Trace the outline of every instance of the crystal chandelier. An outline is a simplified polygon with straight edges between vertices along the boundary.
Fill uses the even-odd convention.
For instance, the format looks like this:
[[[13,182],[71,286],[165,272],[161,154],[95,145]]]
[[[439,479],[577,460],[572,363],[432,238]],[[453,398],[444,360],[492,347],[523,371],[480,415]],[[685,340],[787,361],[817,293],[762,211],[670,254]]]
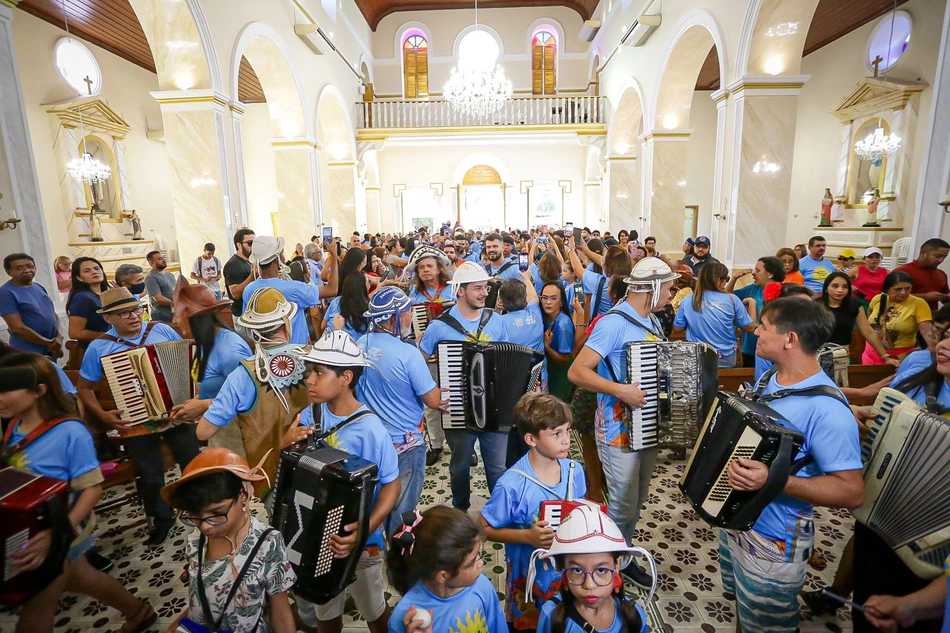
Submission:
[[[88,151],[84,151],[81,156],[70,161],[67,165],[67,174],[79,183],[86,183],[90,185],[100,183],[110,178],[111,174],[111,169],[92,156]],[[83,120],[80,106],[77,102],[77,111],[80,128],[80,138],[85,139]],[[65,1],[63,0],[62,5],[65,30],[68,38],[69,34],[68,18]]]
[[[504,106],[512,97],[512,85],[505,75],[504,69],[496,63],[499,53],[497,44],[492,36],[478,28],[476,0],[475,5],[475,29],[464,36],[459,46],[459,59],[457,67],[451,70],[450,77],[443,88],[444,97],[455,109],[469,117],[482,118],[494,113]]]
[[[855,153],[864,160],[879,164],[883,157],[898,150],[901,145],[901,138],[893,133],[888,135],[884,129],[881,115],[876,129],[862,140],[856,142],[854,146]],[[896,20],[897,1],[894,0],[894,8],[891,16],[890,31],[887,48],[886,70],[890,68],[890,60],[895,18]],[[883,91],[886,98],[886,73],[883,82]],[[877,75],[877,71],[875,66],[875,78]]]

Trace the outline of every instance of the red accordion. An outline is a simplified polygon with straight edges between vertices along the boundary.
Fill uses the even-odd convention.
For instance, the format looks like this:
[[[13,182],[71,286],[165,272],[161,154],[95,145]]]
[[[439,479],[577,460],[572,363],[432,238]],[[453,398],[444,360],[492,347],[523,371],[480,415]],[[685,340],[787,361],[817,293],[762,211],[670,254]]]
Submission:
[[[17,605],[24,603],[47,586],[62,573],[65,559],[73,536],[68,517],[69,501],[69,486],[66,481],[40,476],[5,466],[0,471],[0,537],[2,544],[0,555],[3,568],[3,576],[0,580],[0,603]],[[31,537],[48,528],[54,531],[50,551],[45,561],[35,570],[19,573],[10,561],[10,556],[23,549]]]

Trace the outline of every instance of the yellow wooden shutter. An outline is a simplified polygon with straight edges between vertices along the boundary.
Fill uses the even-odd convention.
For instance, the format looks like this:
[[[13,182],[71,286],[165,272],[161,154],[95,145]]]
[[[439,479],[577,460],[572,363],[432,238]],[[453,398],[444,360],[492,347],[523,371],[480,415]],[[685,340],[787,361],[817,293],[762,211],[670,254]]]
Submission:
[[[404,50],[405,95],[406,99],[416,98],[417,94],[417,84],[416,77],[417,71],[415,50],[407,46]]]
[[[532,47],[532,95],[543,95],[543,71],[542,66],[543,64],[544,48],[541,44],[535,43]]]
[[[421,48],[416,50],[416,64],[417,70],[416,75],[417,93],[416,97],[423,98],[428,96],[428,74],[427,49]]]
[[[544,58],[544,94],[555,94],[555,46],[549,45],[544,47],[543,60]]]

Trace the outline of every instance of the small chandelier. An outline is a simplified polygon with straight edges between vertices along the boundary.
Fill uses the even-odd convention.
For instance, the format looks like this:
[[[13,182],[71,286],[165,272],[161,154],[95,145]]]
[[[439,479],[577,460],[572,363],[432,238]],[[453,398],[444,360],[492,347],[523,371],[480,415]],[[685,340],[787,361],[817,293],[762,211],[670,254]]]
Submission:
[[[878,162],[886,155],[896,151],[901,147],[901,138],[891,132],[888,136],[879,121],[879,126],[862,140],[855,143],[854,149],[856,154],[863,159],[872,162]]]
[[[453,106],[454,110],[475,118],[483,118],[498,111],[513,97],[512,83],[507,79],[503,68],[496,64],[499,52],[498,46],[493,37],[478,28],[476,0],[475,5],[475,29],[464,36],[459,46],[459,59],[457,67],[451,70],[450,77],[443,88],[444,98]]]
[[[80,157],[70,161],[67,166],[67,174],[78,182],[86,183],[90,185],[100,183],[110,178],[111,174],[111,169],[95,158],[88,152],[83,152]]]

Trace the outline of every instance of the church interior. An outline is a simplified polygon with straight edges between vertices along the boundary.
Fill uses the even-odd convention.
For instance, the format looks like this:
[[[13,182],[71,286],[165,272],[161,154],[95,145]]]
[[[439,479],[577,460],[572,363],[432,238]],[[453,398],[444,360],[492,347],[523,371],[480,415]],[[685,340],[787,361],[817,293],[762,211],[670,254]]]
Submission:
[[[878,247],[888,268],[909,261],[925,239],[950,236],[950,5],[944,0],[479,0],[329,0],[0,0],[0,253],[24,252],[36,259],[36,283],[57,289],[56,258],[95,257],[110,280],[118,266],[132,262],[148,270],[147,252],[161,250],[171,272],[186,274],[209,241],[223,262],[234,253],[233,234],[242,227],[286,239],[288,251],[328,229],[346,241],[351,234],[403,234],[448,223],[487,233],[494,229],[572,226],[655,237],[658,251],[677,257],[688,237],[708,236],[712,254],[732,271],[751,268],[759,257],[824,235],[829,255]],[[650,631],[735,631],[735,606],[721,594],[716,536],[684,505],[676,484],[683,462],[663,454],[637,533],[658,559],[660,596],[647,608]],[[107,490],[99,516],[99,543],[117,565],[113,572],[137,596],[147,596],[160,616],[154,630],[165,631],[184,605],[180,524],[163,547],[143,548],[144,514],[127,500],[134,490],[127,481]],[[816,542],[828,567],[809,570],[808,588],[830,584],[853,522],[848,511],[820,509]],[[56,631],[117,630],[95,599],[72,596],[60,603]],[[486,68],[503,103],[490,109],[454,107],[473,87],[457,79],[463,61]],[[420,506],[449,500],[448,460],[429,467]],[[851,631],[851,613],[816,617],[803,610],[800,631]],[[485,570],[503,597],[506,559],[499,543],[484,548]],[[855,147],[877,134],[893,146],[869,158]],[[350,608],[344,629],[366,631],[366,623]],[[75,175],[92,162],[107,174],[90,180]],[[0,631],[13,631],[15,610],[0,611]],[[475,495],[488,496],[482,467],[475,468]],[[64,294],[55,305],[59,318],[66,319]]]

